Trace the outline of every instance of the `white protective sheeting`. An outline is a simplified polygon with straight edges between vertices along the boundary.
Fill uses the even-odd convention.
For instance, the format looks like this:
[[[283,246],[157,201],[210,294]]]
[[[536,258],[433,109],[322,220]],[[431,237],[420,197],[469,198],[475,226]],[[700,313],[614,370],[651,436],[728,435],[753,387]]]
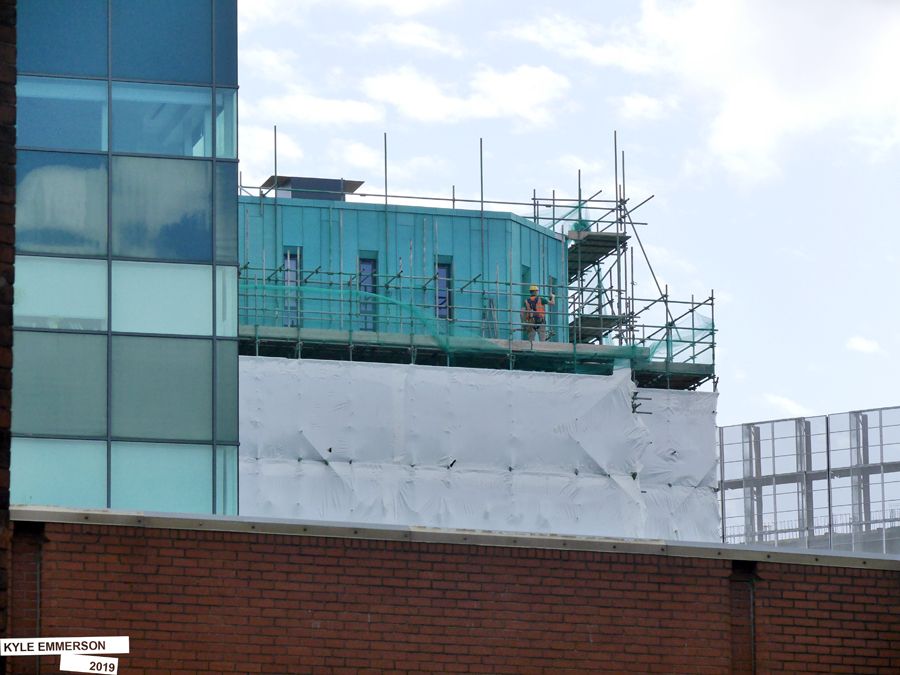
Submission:
[[[653,416],[632,413],[632,383],[627,369],[608,377],[367,363],[240,357],[241,442],[240,457],[240,512],[244,516],[542,533],[626,537],[690,534],[693,540],[716,539],[718,532],[716,504],[692,495],[699,490],[712,492],[690,478],[702,468],[684,459],[668,469],[687,478],[671,488],[665,483],[667,459],[656,472],[652,495],[641,483],[642,458],[652,454],[653,436],[644,421]],[[690,454],[690,423],[670,422],[666,443],[683,455]],[[682,419],[677,396],[659,407],[676,420]],[[678,523],[682,513],[699,521],[691,525]],[[714,438],[714,416],[704,437]],[[714,442],[707,450],[715,455]]]

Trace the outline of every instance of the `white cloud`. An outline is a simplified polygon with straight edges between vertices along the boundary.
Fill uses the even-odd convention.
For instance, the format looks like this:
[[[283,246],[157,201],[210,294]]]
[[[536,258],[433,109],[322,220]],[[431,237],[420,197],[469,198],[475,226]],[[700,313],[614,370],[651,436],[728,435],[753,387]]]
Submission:
[[[337,139],[331,142],[328,153],[331,164],[330,169],[333,173],[349,175],[348,171],[357,171],[363,175],[354,174],[352,178],[365,178],[374,184],[370,191],[383,193],[383,177],[384,165],[383,148],[347,139]],[[427,195],[418,189],[413,192],[403,192],[397,185],[414,183],[418,180],[434,182],[434,175],[447,172],[447,161],[442,157],[431,155],[418,155],[413,157],[399,158],[389,156],[388,173],[389,184],[388,189],[391,194],[406,194]],[[441,197],[449,197],[450,192],[448,189]]]
[[[491,68],[483,67],[474,74],[469,85],[470,92],[464,96],[445,91],[441,84],[410,67],[405,67],[365,79],[363,86],[366,94],[374,100],[395,106],[403,116],[426,122],[453,122],[468,119],[510,118],[531,127],[544,126],[553,121],[550,104],[563,97],[569,87],[569,79],[544,66],[533,67],[524,65],[507,72],[499,72]]]
[[[370,171],[383,171],[383,155],[381,150],[357,141],[337,139],[331,142],[329,150],[330,159],[339,165],[349,167],[353,169],[360,169]]]
[[[644,120],[653,121],[662,119],[678,106],[673,97],[660,98],[638,93],[622,96],[617,100],[619,116],[625,120],[636,121]]]
[[[349,0],[350,3],[366,10],[386,10],[398,16],[407,17],[433,11],[447,6],[453,4],[457,0]]]
[[[382,46],[385,42],[403,47],[407,47],[429,51],[457,58],[463,57],[464,52],[459,42],[454,36],[443,33],[430,26],[414,21],[407,21],[399,23],[392,23],[376,25],[364,33],[359,39],[360,44]]]
[[[657,64],[657,56],[642,45],[632,31],[618,32],[592,27],[582,21],[571,19],[561,15],[555,15],[538,18],[508,29],[505,35],[529,42],[567,57],[583,60],[598,66],[616,66],[631,72],[645,73],[653,70]]]
[[[274,173],[274,138],[273,129],[254,125],[242,125],[240,129],[240,165],[242,184],[248,186],[260,186],[263,181]],[[300,174],[299,165],[304,156],[303,150],[288,133],[278,130],[278,152],[279,174],[294,175]]]
[[[288,81],[296,76],[295,66],[297,58],[297,53],[290,49],[271,49],[263,47],[254,47],[241,50],[239,64],[241,78],[264,79],[280,82]]]
[[[365,11],[387,12],[400,17],[409,17],[440,9],[456,2],[458,0],[251,0],[241,0],[238,4],[238,27],[241,35],[254,30],[280,24],[295,27],[310,25],[305,21],[308,10],[321,6],[330,6],[343,5]]]
[[[630,25],[611,28],[555,15],[510,29],[506,35],[534,43],[561,56],[637,74],[663,75],[682,96],[693,96],[697,111],[708,109],[706,153],[735,175],[749,181],[761,181],[779,173],[780,151],[788,140],[835,129],[850,141],[857,140],[875,153],[900,149],[900,88],[886,85],[894,79],[892,72],[900,58],[900,3],[877,0],[796,0],[789,2],[774,0],[689,0],[678,3],[643,0],[640,19]]]
[[[812,415],[813,411],[807,407],[789,398],[779,395],[768,393],[764,395],[766,401],[777,410],[776,416],[780,416],[793,418],[798,417],[807,417]]]
[[[861,353],[870,354],[878,353],[883,350],[877,341],[861,336],[855,335],[857,336],[851,336],[847,341],[845,346],[849,351],[853,351]]]
[[[315,0],[254,0],[250,2],[244,0],[238,3],[238,29],[240,34],[244,34],[259,28],[265,29],[273,25],[284,24],[295,26],[302,25],[302,11],[314,4]]]
[[[262,98],[253,108],[250,117],[256,122],[311,124],[335,126],[351,124],[361,124],[381,121],[385,115],[382,108],[366,101],[344,98],[327,98],[318,96],[308,91],[306,87],[298,84],[290,84],[283,93]],[[247,117],[246,111],[242,107],[242,114]]]

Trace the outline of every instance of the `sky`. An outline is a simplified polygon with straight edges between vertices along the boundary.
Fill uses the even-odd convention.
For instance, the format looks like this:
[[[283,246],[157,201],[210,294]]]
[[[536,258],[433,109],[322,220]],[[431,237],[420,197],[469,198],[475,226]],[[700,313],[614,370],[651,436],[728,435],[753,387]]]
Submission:
[[[383,133],[388,135],[389,193],[448,196],[455,185],[457,196],[477,198],[479,191],[479,139],[483,139],[485,198],[527,202],[533,194],[575,196],[579,169],[585,192],[614,194],[613,131],[626,158],[628,195],[633,203],[654,195],[635,215],[655,273],[675,298],[716,296],[719,425],[900,405],[900,222],[900,82],[900,2],[889,0],[515,0],[239,0],[240,151],[242,184],[255,187],[273,172],[273,125],[278,125],[278,174],[362,179],[370,193],[383,190]],[[638,274],[637,296],[655,296],[651,280]]]

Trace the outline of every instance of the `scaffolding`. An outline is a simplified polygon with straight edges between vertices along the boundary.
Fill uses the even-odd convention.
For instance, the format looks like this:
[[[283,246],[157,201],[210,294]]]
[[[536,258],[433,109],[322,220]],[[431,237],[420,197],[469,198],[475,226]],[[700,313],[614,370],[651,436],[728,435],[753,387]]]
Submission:
[[[287,266],[280,260],[267,264],[264,251],[254,267],[246,259],[251,240],[248,208],[243,211],[244,255],[240,272],[239,313],[243,353],[398,361],[576,372],[606,373],[628,361],[640,386],[694,390],[707,382],[716,388],[714,293],[703,299],[675,300],[658,282],[638,231],[634,213],[653,196],[633,205],[625,191],[625,158],[614,136],[615,196],[611,200],[598,191],[584,197],[579,173],[577,198],[539,197],[535,189],[529,201],[485,200],[482,165],[480,199],[459,198],[453,185],[449,197],[388,194],[386,135],[384,193],[359,192],[360,182],[339,180],[330,193],[319,183],[306,190],[276,173],[262,188],[242,186],[241,193],[256,199],[260,215],[267,204],[275,205],[275,228],[279,227],[279,205],[322,199],[384,205],[384,241],[389,242],[388,212],[415,203],[476,215],[480,223],[480,257],[474,248],[471,257],[480,261],[469,276],[443,276],[425,266],[425,240],[430,236],[433,258],[437,260],[438,223],[422,220],[421,251],[409,239],[406,271],[402,259],[390,274],[376,273],[363,284],[358,270],[347,272],[339,265],[300,268]],[[512,242],[510,237],[505,274],[488,264],[486,220],[502,215],[531,225],[562,244],[551,251],[546,241],[541,243],[537,285],[555,292],[558,300],[548,311],[547,342],[530,341],[522,310],[529,283],[514,281]],[[635,249],[658,292],[645,298],[635,296]],[[331,222],[327,226],[337,232],[337,247],[343,247],[343,221]],[[566,277],[564,283],[547,275],[551,267]],[[395,252],[405,249],[404,242],[392,242]],[[558,248],[560,260],[548,261]],[[438,291],[438,282],[444,284],[443,298]],[[416,262],[424,273],[416,274]]]
[[[719,428],[722,540],[726,543],[760,544],[781,547],[827,549],[872,553],[900,554],[900,406],[819,416],[750,423]]]

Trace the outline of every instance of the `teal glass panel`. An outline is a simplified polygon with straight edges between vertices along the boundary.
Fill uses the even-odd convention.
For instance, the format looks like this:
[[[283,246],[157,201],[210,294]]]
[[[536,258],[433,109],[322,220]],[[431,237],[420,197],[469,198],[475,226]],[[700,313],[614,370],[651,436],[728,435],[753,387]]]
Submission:
[[[15,355],[13,374],[15,389],[12,405],[12,429],[13,433],[106,437],[106,387],[107,339],[105,335],[85,335],[58,333],[18,331],[14,335]]]
[[[70,258],[52,258],[29,256],[17,256],[15,265],[16,271],[14,313],[14,326],[19,327],[32,327],[77,330],[105,331],[107,327],[107,264],[105,260],[86,260]]]
[[[12,504],[36,505],[75,508],[105,508],[107,484],[107,445],[105,441],[95,441],[13,438],[11,442],[11,463],[10,500]]]
[[[223,337],[236,337],[238,326],[238,281],[238,267],[217,266],[216,271],[216,335]]]
[[[114,152],[128,152],[182,156],[207,157],[212,155],[212,92],[210,88],[173,85],[172,86],[113,82],[112,87],[112,147]]]
[[[160,333],[192,335],[212,335],[212,265],[202,265],[113,261],[112,266],[112,330],[118,332]]]
[[[238,342],[221,340],[216,343],[217,350],[216,355],[216,432],[218,441],[228,443],[238,443]]]
[[[20,76],[16,85],[17,103],[17,146],[69,150],[106,150],[108,114],[106,82],[100,81],[53,78],[25,77]]]
[[[217,84],[237,86],[238,69],[237,56],[237,0],[214,0],[215,42],[215,77]]]
[[[114,78],[210,84],[212,79],[212,0],[111,0],[112,74]]]
[[[18,151],[17,157],[16,248],[21,252],[105,255],[107,248],[107,160],[106,156],[47,152]]]
[[[111,434],[118,437],[169,440],[212,441],[212,341],[199,339],[157,338],[116,336],[112,338],[111,407]]]
[[[212,165],[211,161],[127,157],[114,157],[112,161],[112,187],[111,210],[113,255],[117,256],[200,262],[210,262],[212,253]]]
[[[215,245],[217,262],[228,264],[237,264],[238,216],[238,164],[229,162],[217,162],[215,175],[216,207],[215,215],[216,225]]]
[[[111,488],[110,503],[112,509],[186,513],[211,513],[213,504],[212,488],[213,482],[212,460],[213,446],[149,443],[113,442],[111,448]]]
[[[19,72],[70,75],[105,76],[107,72],[107,0],[80,0],[76,3],[66,0],[26,0],[17,4],[17,68]]]
[[[221,515],[237,515],[238,511],[238,448],[234,446],[216,446],[216,508],[215,513]]]
[[[216,156],[220,158],[235,159],[237,155],[237,90],[221,89],[216,89]]]

